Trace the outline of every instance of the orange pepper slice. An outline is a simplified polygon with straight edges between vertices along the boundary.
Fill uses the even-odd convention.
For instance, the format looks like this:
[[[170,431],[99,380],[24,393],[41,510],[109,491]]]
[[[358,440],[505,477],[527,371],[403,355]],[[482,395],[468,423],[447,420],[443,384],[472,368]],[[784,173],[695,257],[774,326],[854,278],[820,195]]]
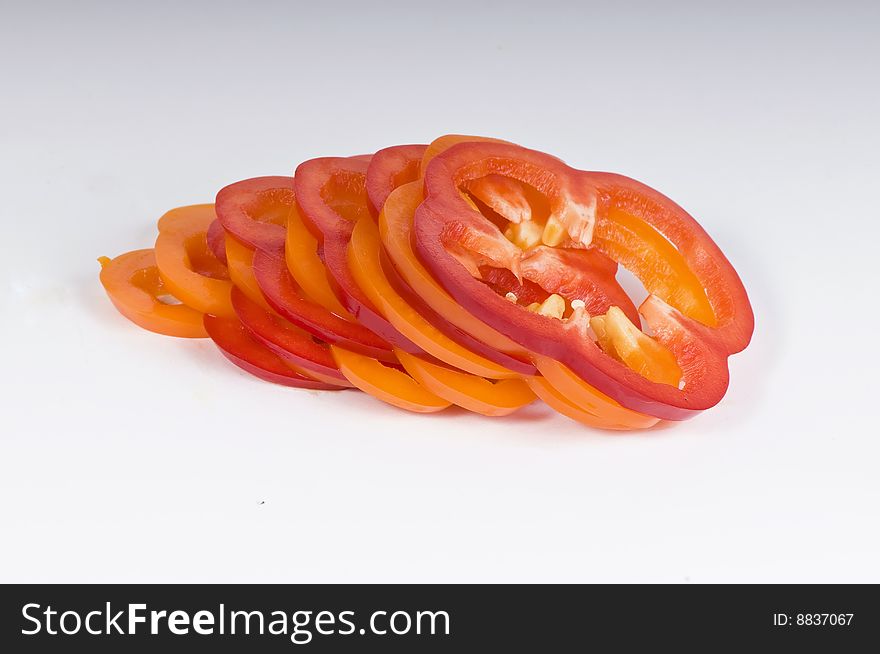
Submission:
[[[583,380],[562,363],[548,357],[535,354],[533,358],[538,369],[548,382],[567,402],[608,422],[629,429],[641,429],[649,427],[659,422],[658,418],[640,413],[624,407]],[[536,387],[531,387],[538,393]]]
[[[308,229],[303,221],[295,202],[288,214],[285,250],[285,257],[289,271],[308,298],[339,316],[353,321],[354,317],[342,305],[330,285],[326,269],[317,252],[318,240]]]
[[[255,251],[237,240],[230,233],[225,236],[225,243],[229,274],[233,284],[251,300],[273,314],[274,312],[266,301],[256,279],[253,268],[253,263]]]
[[[204,204],[175,208],[163,215],[159,222],[159,233],[155,248],[156,263],[162,278],[172,295],[187,305],[203,313],[224,317],[235,317],[230,297],[232,287],[227,268],[211,252],[207,243],[207,232],[215,217],[213,204]]]
[[[348,247],[348,262],[354,278],[369,300],[374,304],[393,327],[427,353],[448,364],[471,374],[495,379],[518,378],[518,374],[471,351],[449,338],[424,318],[397,293],[391,285],[382,268],[379,255],[381,245],[377,226],[369,217],[362,217],[355,225]]]
[[[422,386],[438,396],[467,410],[486,416],[506,416],[536,400],[535,394],[522,379],[506,379],[495,382],[445,366],[430,362],[396,348],[395,353],[406,371]]]
[[[417,181],[398,187],[388,198],[379,217],[380,236],[386,251],[400,276],[434,311],[456,326],[479,340],[493,345],[496,349],[513,356],[524,358],[528,356],[527,350],[473,316],[450,296],[418,259],[411,245],[411,238],[414,212],[423,199],[421,182]]]
[[[420,170],[423,175],[429,162],[435,157],[451,147],[460,143],[475,142],[509,143],[509,142],[499,139],[469,135],[450,134],[439,137],[430,143],[423,154]]]
[[[632,430],[632,427],[613,422],[577,405],[569,400],[549,383],[544,377],[535,376],[525,380],[534,393],[549,406],[559,413],[573,420],[595,428],[613,430]]]
[[[430,413],[440,411],[450,406],[450,402],[439,397],[422,386],[411,377],[401,370],[384,365],[377,360],[331,344],[330,349],[341,372],[354,386],[366,393],[384,402],[405,410],[421,413]]]
[[[711,327],[717,326],[717,319],[702,283],[690,267],[681,252],[662,234],[650,224],[622,210],[611,207],[608,218],[597,223],[593,241],[596,247],[623,266],[636,274],[648,292],[659,297],[689,317]]]
[[[157,268],[154,249],[142,249],[123,254],[111,260],[105,256],[98,259],[101,265],[100,280],[108,296],[118,311],[130,321],[147,330],[164,335],[189,338],[204,338],[208,336],[203,324],[202,313],[183,304],[172,304],[161,301],[171,295]]]

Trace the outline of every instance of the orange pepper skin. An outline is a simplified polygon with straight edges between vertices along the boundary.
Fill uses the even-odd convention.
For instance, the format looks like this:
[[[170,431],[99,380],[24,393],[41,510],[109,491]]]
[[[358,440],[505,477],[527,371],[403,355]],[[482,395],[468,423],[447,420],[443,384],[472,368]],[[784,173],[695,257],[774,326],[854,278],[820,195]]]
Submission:
[[[397,274],[411,291],[405,298],[433,324],[445,334],[457,340],[454,332],[472,337],[461,344],[503,366],[524,374],[534,374],[534,367],[527,363],[529,352],[498,331],[479,320],[454,300],[425,267],[412,249],[411,239],[414,212],[423,199],[420,182],[414,182],[400,187],[390,194],[379,217],[380,236],[386,253],[394,270],[387,271],[389,279],[394,285],[393,275]],[[399,294],[404,289],[397,287]]]
[[[255,251],[240,242],[228,233],[225,238],[225,249],[227,256],[229,274],[234,286],[242,292],[251,300],[267,311],[272,311],[261,290],[255,276],[253,266]]]
[[[187,338],[204,338],[208,336],[202,321],[202,313],[183,304],[167,304],[158,299],[171,294],[159,274],[153,249],[142,249],[123,254],[111,260],[105,257],[99,259],[101,266],[100,280],[109,298],[120,313],[132,322],[145,329],[159,334]]]
[[[215,257],[208,247],[206,234],[214,218],[213,205],[204,204],[175,208],[163,215],[159,222],[159,235],[156,241],[155,253],[157,266],[164,282],[174,296],[187,305],[201,312],[224,317],[234,317],[230,296],[232,287],[226,266]]]
[[[324,383],[296,372],[270,350],[254,340],[241,322],[236,318],[223,318],[210,315],[204,315],[204,326],[208,334],[226,358],[240,368],[261,379],[286,386],[318,390],[340,390],[339,386]]]
[[[727,356],[746,345],[753,327],[752,312],[740,280],[719,249],[688,214],[656,191],[620,176],[578,171],[545,154],[512,145],[493,143],[462,143],[436,156],[424,170],[424,201],[417,207],[413,224],[413,247],[430,272],[467,311],[537,354],[561,361],[590,385],[628,408],[663,419],[684,420],[716,404],[724,395],[728,382]],[[683,374],[682,385],[653,382],[601,350],[585,333],[585,327],[542,316],[510,303],[475,278],[463,251],[515,272],[524,271],[527,255],[503,236],[499,228],[467,202],[459,190],[470,182],[500,172],[545,193],[551,209],[541,239],[583,247],[592,244],[593,236],[602,234],[602,221],[621,223],[620,213],[637,218],[675,246],[662,253],[645,238],[634,239],[647,248],[630,259],[640,264],[632,272],[651,283],[650,269],[680,254],[700,288],[687,292],[688,303],[673,295],[663,298],[652,295],[639,307],[658,344],[670,350]],[[709,298],[718,324],[706,325],[684,312],[700,311],[699,293]],[[614,259],[622,255],[608,247],[604,253]],[[621,248],[626,238],[609,239]],[[689,284],[685,275],[677,276],[683,285]],[[680,308],[667,304],[666,299],[679,303]]]
[[[570,404],[584,411],[603,419],[612,424],[616,424],[631,429],[641,429],[650,427],[659,422],[658,418],[628,409],[596,389],[560,362],[551,358],[535,355],[539,371],[549,385]]]
[[[397,293],[388,281],[381,265],[380,258],[381,245],[376,225],[368,217],[362,217],[354,227],[348,247],[349,266],[356,282],[385,318],[400,332],[426,352],[449,365],[478,376],[498,379],[515,378],[520,375],[472,352],[446,336],[426,320]]]
[[[291,208],[287,218],[285,257],[289,272],[308,298],[334,314],[353,322],[355,318],[341,303],[331,285],[323,262],[318,255],[318,239],[308,230],[295,203]]]
[[[494,383],[478,376],[425,360],[417,356],[400,350],[395,352],[407,373],[422,386],[439,397],[470,411],[483,415],[492,417],[508,415],[536,400],[535,394],[522,379],[504,379]]]
[[[582,424],[598,429],[628,431],[640,428],[633,426],[614,422],[608,418],[601,416],[570,401],[544,378],[540,376],[535,376],[526,380],[527,384],[542,401],[559,413]]]
[[[384,365],[375,359],[345,349],[331,344],[331,351],[340,370],[352,385],[364,392],[386,403],[408,411],[420,413],[433,413],[449,407],[452,403],[437,396],[422,386],[406,373],[398,369]]]

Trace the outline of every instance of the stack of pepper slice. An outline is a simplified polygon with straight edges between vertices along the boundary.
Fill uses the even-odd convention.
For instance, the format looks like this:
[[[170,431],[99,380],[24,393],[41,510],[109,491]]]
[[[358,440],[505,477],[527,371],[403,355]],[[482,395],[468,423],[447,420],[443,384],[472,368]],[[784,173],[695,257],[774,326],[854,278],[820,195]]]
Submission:
[[[507,415],[539,398],[565,416],[601,429],[645,429],[662,420],[683,420],[715,405],[728,388],[728,357],[746,347],[753,331],[753,314],[741,281],[718,247],[689,214],[659,192],[624,176],[575,170],[554,157],[497,139],[450,135],[426,145],[392,146],[369,156],[318,158],[300,164],[293,177],[258,177],[221,188],[214,203],[176,208],[161,217],[155,247],[101,260],[101,282],[120,313],[147,330],[178,337],[210,337],[231,362],[261,378],[294,387],[329,390],[356,388],[401,409],[429,414],[454,405],[488,416]],[[620,265],[636,275],[649,295],[637,308],[617,280]]]

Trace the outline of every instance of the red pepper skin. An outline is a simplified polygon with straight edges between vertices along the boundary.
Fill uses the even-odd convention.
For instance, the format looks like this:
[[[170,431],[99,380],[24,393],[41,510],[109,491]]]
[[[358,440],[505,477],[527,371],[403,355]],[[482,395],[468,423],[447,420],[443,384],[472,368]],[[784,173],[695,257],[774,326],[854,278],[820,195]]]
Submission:
[[[210,225],[207,231],[206,236],[208,247],[214,256],[225,265],[228,265],[225,244],[226,233],[219,219],[215,219]]]
[[[231,295],[233,307],[239,319],[253,338],[275,353],[276,355],[293,363],[308,371],[313,370],[326,376],[338,379],[342,384],[347,381],[338,369],[328,348],[316,342],[311,335],[298,329],[279,316],[270,313],[250,299],[239,288],[234,288]]]
[[[498,350],[457,327],[444,318],[432,308],[405,282],[397,271],[384,250],[380,255],[383,270],[391,286],[423,317],[447,337],[473,352],[480,355],[493,362],[526,376],[537,374],[537,370],[532,362],[523,360]]]
[[[363,215],[370,215],[370,205],[366,190],[366,178],[369,162],[360,158],[325,157],[304,162],[297,167],[294,177],[297,204],[304,222],[320,243],[322,257],[332,287],[343,306],[363,325],[389,343],[414,354],[424,354],[421,349],[395,329],[370,302],[355,280],[348,266],[348,245],[355,222]]]
[[[371,212],[374,217],[378,216],[387,198],[393,190],[404,184],[417,180],[420,175],[421,162],[427,145],[413,145],[394,146],[377,151],[370,161],[366,174],[366,190],[370,203]]]
[[[318,390],[338,390],[342,388],[311,379],[297,373],[286,366],[283,361],[271,351],[253,339],[247,330],[237,318],[221,318],[209,315],[204,315],[204,325],[207,333],[224,355],[237,366],[261,379],[286,386]]]
[[[601,198],[597,213],[596,236],[597,242],[601,241],[609,208],[613,206],[644,220],[667,238],[683,255],[689,266],[701,281],[717,320],[711,331],[728,355],[738,353],[748,346],[754,331],[754,314],[745,289],[740,278],[721,250],[699,223],[674,201],[647,185],[625,176],[611,173],[589,172],[583,174]]]
[[[294,191],[293,178],[280,176],[265,176],[240,181],[225,187],[218,192],[215,202],[215,211],[224,229],[241,242],[254,249],[265,250],[275,253],[283,253],[286,233],[285,225],[287,214],[294,201]]]
[[[361,324],[350,322],[332,313],[323,307],[305,298],[288,270],[284,259],[264,251],[257,250],[254,256],[253,269],[258,284],[268,304],[284,318],[298,327],[329,343],[337,344],[349,349],[384,361],[395,362],[396,360],[389,344]]]
[[[753,317],[744,288],[726,258],[692,217],[663,195],[627,178],[577,171],[550,156],[516,146],[491,143],[457,144],[431,161],[425,172],[425,200],[415,213],[413,238],[417,254],[445,289],[475,316],[532,351],[564,363],[589,384],[630,409],[668,420],[684,420],[717,403],[728,389],[727,356],[745,346],[752,331]],[[514,305],[475,278],[447,249],[463,237],[485,237],[494,249],[488,253],[503,262],[509,253],[488,224],[461,197],[458,190],[465,182],[491,174],[506,174],[533,186],[549,198],[551,212],[580,239],[589,243],[598,224],[607,218],[609,209],[627,201],[629,209],[649,201],[658,205],[639,215],[677,246],[704,284],[718,316],[718,328],[708,327],[688,318],[653,295],[639,308],[660,343],[671,349],[684,373],[685,389],[651,382],[602,352],[581,326],[537,315]],[[695,261],[694,257],[708,257],[708,262]],[[590,212],[595,210],[595,222],[590,221]]]

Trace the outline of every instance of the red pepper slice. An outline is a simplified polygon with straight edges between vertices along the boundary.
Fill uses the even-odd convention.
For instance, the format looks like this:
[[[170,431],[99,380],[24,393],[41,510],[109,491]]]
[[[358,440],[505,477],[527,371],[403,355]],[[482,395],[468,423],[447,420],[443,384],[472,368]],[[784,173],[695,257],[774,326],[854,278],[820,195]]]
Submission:
[[[366,174],[365,186],[373,216],[377,217],[389,195],[397,188],[405,184],[415,181],[420,178],[422,158],[428,146],[424,145],[400,145],[379,150],[371,158]]]
[[[682,420],[716,404],[725,393],[728,381],[727,356],[743,348],[751,335],[754,320],[746,294],[733,268],[710,238],[685,211],[654,190],[620,176],[577,171],[548,155],[508,144],[486,143],[459,143],[435,157],[427,166],[424,179],[425,201],[415,210],[413,243],[420,258],[451,295],[472,314],[535,353],[563,363],[586,382],[629,409],[666,419]],[[565,320],[532,313],[504,299],[479,279],[480,265],[507,269],[519,277],[533,276],[534,248],[523,250],[461,195],[470,182],[501,173],[537,190],[547,198],[549,210],[539,238],[548,245],[579,249],[593,246],[615,261],[623,260],[653,294],[639,307],[657,342],[671,351],[682,371],[684,388],[651,381],[602,351],[589,335],[586,310]],[[688,293],[680,295],[662,284],[662,271],[673,270]],[[704,293],[713,315],[701,313],[700,291]],[[581,299],[589,306],[597,298],[590,293]],[[663,242],[675,246],[664,251]]]
[[[281,358],[304,369],[306,374],[313,371],[333,380],[337,384],[346,382],[345,378],[339,371],[327,346],[317,343],[311,335],[293,325],[276,314],[268,312],[250,299],[240,289],[236,288],[232,290],[232,303],[237,316],[253,338],[271,350]]]
[[[408,374],[397,367],[384,365],[377,360],[332,344],[331,349],[340,370],[354,386],[371,396],[393,406],[409,411],[421,413],[431,413],[440,411],[450,406],[451,402],[436,395],[420,384]]]
[[[287,215],[294,202],[293,178],[278,176],[266,176],[243,180],[227,186],[220,190],[216,196],[215,207],[216,214],[225,230],[241,242],[255,249],[261,249],[276,253],[282,253],[284,248]]]
[[[370,163],[362,159],[342,158],[318,158],[301,163],[295,174],[296,202],[303,220],[320,242],[321,252],[331,283],[341,303],[359,322],[389,343],[410,352],[421,353],[420,349],[396,330],[372,304],[358,285],[348,267],[347,250],[354,224],[362,216],[370,217],[370,205],[366,189],[366,175]]]
[[[242,323],[236,318],[221,318],[205,314],[204,321],[205,329],[218,348],[231,362],[260,379],[287,386],[319,390],[340,390],[341,387],[317,381],[296,372],[289,367],[271,351],[253,339]]]
[[[511,370],[526,374],[535,374],[534,364],[525,359],[527,352],[520,345],[476,318],[447,293],[416,256],[412,248],[412,229],[414,212],[423,199],[420,182],[413,182],[396,189],[387,199],[379,218],[380,235],[389,264],[383,263],[386,274],[393,287],[424,317],[448,337],[465,347]]]
[[[288,271],[284,260],[267,252],[258,250],[254,256],[253,265],[254,274],[266,300],[273,310],[298,327],[329,343],[342,345],[346,348],[368,356],[391,362],[396,361],[389,345],[371,331],[362,325],[343,319],[317,304],[306,299]]]

